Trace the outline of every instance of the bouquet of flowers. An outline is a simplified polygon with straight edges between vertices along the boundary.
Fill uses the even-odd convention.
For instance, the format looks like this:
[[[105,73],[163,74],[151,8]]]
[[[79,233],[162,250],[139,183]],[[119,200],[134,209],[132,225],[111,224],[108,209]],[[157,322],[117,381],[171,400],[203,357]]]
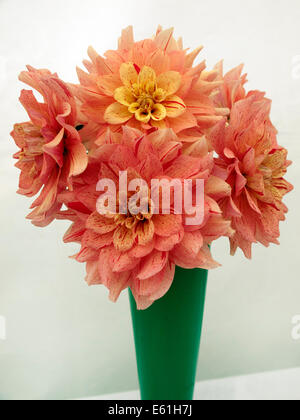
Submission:
[[[88,50],[89,60],[84,60],[85,71],[77,68],[79,84],[66,83],[55,73],[30,67],[20,74],[20,80],[42,95],[42,103],[37,100],[32,90],[22,90],[20,100],[28,114],[29,121],[15,125],[11,134],[19,150],[14,156],[21,173],[18,193],[30,197],[37,196],[27,217],[36,226],[43,227],[58,219],[70,220],[71,225],[64,237],[65,242],[76,242],[81,246],[74,259],[86,265],[88,286],[102,284],[108,288],[111,300],[116,301],[123,290],[130,288],[139,310],[144,310],[167,294],[173,282],[176,266],[185,269],[212,269],[220,266],[211,255],[211,243],[221,237],[229,237],[232,256],[240,247],[247,258],[251,258],[252,244],[259,243],[265,246],[279,243],[279,222],[284,220],[287,209],[282,198],[293,189],[284,177],[291,162],[287,160],[287,151],[277,143],[277,132],[270,119],[271,101],[260,91],[245,91],[246,76],[241,65],[224,75],[222,61],[211,70],[207,70],[205,62],[195,65],[195,61],[202,48],[189,52],[183,46],[182,39],[174,40],[173,29],[163,30],[160,26],[153,38],[134,42],[132,26],[123,31],[117,49],[108,51],[101,57],[91,46]]]

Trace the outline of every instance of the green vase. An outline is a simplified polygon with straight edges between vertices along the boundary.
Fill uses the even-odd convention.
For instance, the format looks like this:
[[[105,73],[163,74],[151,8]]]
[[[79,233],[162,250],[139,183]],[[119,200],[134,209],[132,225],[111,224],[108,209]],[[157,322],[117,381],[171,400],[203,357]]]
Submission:
[[[130,300],[136,351],[139,380],[142,400],[192,400],[193,398],[199,349],[203,319],[207,279],[208,271],[199,269],[187,270],[177,267],[173,284],[169,292],[161,299],[157,301],[148,309],[144,311],[137,310],[135,301],[130,291]]]

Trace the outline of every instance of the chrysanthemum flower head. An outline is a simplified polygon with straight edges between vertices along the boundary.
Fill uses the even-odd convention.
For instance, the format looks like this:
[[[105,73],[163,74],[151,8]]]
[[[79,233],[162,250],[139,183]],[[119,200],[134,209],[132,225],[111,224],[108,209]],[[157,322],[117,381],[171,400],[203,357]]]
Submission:
[[[279,222],[285,220],[286,207],[281,200],[293,187],[284,179],[287,169],[291,162],[287,161],[287,151],[277,144],[277,132],[270,120],[271,101],[265,98],[263,93],[255,91],[249,93],[245,98],[233,104],[229,122],[223,121],[217,124],[211,131],[210,140],[217,154],[215,173],[232,186],[232,197],[220,200],[219,204],[223,210],[225,217],[232,220],[232,224],[235,234],[230,238],[231,244],[231,253],[234,254],[239,246],[244,252],[247,258],[251,258],[252,244],[259,242],[266,246],[272,243],[278,244],[279,233]]]
[[[68,210],[61,212],[59,218],[71,219],[74,223],[64,237],[65,242],[75,241],[81,243],[81,249],[75,258],[80,262],[87,262],[87,282],[91,285],[103,283],[110,291],[110,298],[115,302],[123,289],[130,287],[136,299],[139,309],[145,309],[167,292],[172,284],[176,264],[185,268],[213,268],[219,265],[212,259],[208,244],[221,236],[231,234],[230,222],[225,220],[216,201],[221,198],[230,195],[230,186],[218,177],[211,175],[214,166],[212,153],[201,159],[181,154],[181,144],[172,130],[164,129],[146,135],[134,129],[124,127],[121,137],[114,137],[108,131],[105,142],[92,156],[87,170],[81,175],[75,178],[73,191],[61,194],[59,199],[67,205]],[[119,174],[126,171],[128,182],[133,179],[141,179],[150,187],[152,179],[172,181],[176,179],[183,183],[185,179],[203,179],[205,187],[204,193],[203,216],[199,224],[190,226],[187,222],[187,214],[182,210],[182,214],[174,212],[174,198],[171,199],[170,212],[165,214],[159,202],[158,211],[154,211],[152,197],[145,196],[149,204],[146,213],[134,212],[130,201],[132,197],[129,193],[126,213],[121,213],[119,207],[100,215],[97,205],[99,197],[96,187],[100,180],[109,179],[116,185],[116,194],[118,199],[124,192],[120,184]]]
[[[134,42],[132,28],[130,27],[123,31],[118,50],[107,51],[102,58],[90,46],[88,53],[91,61],[83,61],[88,73],[78,68],[78,74],[81,87],[76,89],[78,97],[83,101],[82,110],[88,118],[99,124],[105,130],[107,126],[116,131],[120,131],[121,125],[127,125],[146,132],[154,127],[163,128],[172,128],[182,141],[194,141],[196,137],[220,119],[219,111],[210,98],[210,95],[223,81],[210,81],[207,75],[204,62],[193,67],[194,62],[202,48],[198,48],[189,54],[183,47],[181,40],[176,41],[173,36],[173,29],[165,30],[159,29],[153,39],[146,39],[140,42]]]
[[[37,70],[28,66],[28,71],[21,72],[20,79],[36,90],[42,95],[44,102],[39,104],[31,90],[22,90],[20,101],[29,115],[30,121],[24,123],[16,124],[11,134],[20,150],[14,157],[18,160],[16,166],[21,170],[19,188],[18,192],[29,197],[35,196],[41,191],[39,196],[32,205],[33,211],[27,216],[35,224],[43,227],[53,220],[61,205],[57,201],[57,194],[67,187],[71,187],[71,178],[83,172],[87,165],[87,155],[86,150],[81,141],[80,135],[76,129],[77,123],[77,110],[76,101],[65,83],[60,80],[56,74],[52,74],[46,70]]]

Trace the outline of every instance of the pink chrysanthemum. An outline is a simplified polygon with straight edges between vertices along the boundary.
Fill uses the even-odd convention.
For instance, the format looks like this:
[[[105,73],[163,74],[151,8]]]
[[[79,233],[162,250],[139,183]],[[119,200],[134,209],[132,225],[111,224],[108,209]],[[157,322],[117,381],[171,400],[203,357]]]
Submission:
[[[35,225],[44,226],[50,223],[62,205],[57,202],[57,194],[67,187],[71,187],[71,178],[83,172],[86,168],[88,160],[86,150],[81,141],[80,135],[76,129],[77,123],[77,108],[76,101],[66,84],[60,80],[56,74],[52,74],[46,70],[36,70],[28,65],[28,71],[22,72],[19,79],[34,88],[42,95],[44,102],[39,104],[31,90],[22,90],[20,101],[28,113],[30,121],[24,123],[16,124],[11,134],[20,150],[14,157],[19,160],[15,166],[21,170],[19,188],[18,192],[29,197],[35,196],[42,189],[41,193],[31,206],[34,210],[27,216]]]
[[[122,137],[116,138],[108,132],[105,141],[90,159],[87,170],[74,180],[73,191],[60,194],[60,200],[69,208],[57,217],[72,220],[73,224],[64,237],[65,242],[79,242],[82,248],[75,258],[80,262],[87,262],[87,281],[89,285],[104,284],[110,291],[110,298],[115,302],[123,289],[130,287],[135,297],[139,309],[145,309],[167,292],[173,281],[175,265],[185,268],[213,268],[219,265],[212,259],[208,244],[221,236],[231,234],[230,221],[225,221],[216,201],[231,194],[229,185],[217,177],[211,175],[214,164],[211,152],[201,159],[183,155],[181,151],[181,144],[172,130],[164,129],[145,135],[137,130],[124,127]],[[97,200],[100,194],[95,191],[98,180],[110,178],[117,186],[117,193],[120,194],[118,179],[119,171],[127,171],[129,179],[141,177],[149,186],[152,179],[203,179],[205,183],[205,201],[203,222],[197,226],[186,225],[186,214],[166,214],[155,214],[151,210],[146,214],[132,214],[129,209],[126,214],[110,213],[101,216],[97,210]]]
[[[272,243],[278,244],[279,233],[279,222],[285,220],[286,207],[282,201],[284,195],[291,191],[293,187],[283,178],[290,163],[287,159],[287,151],[278,145],[276,137],[277,133],[270,120],[271,101],[265,98],[262,92],[250,92],[245,98],[234,103],[231,112],[229,122],[223,121],[217,124],[212,130],[210,136],[210,141],[218,155],[216,161],[215,174],[223,178],[232,187],[232,196],[219,201],[225,217],[232,220],[232,227],[236,233],[230,238],[232,255],[236,252],[237,247],[241,248],[247,257],[251,258],[252,244],[259,242],[266,246]]]
[[[198,48],[189,54],[183,48],[181,40],[176,41],[173,36],[173,29],[165,30],[159,28],[154,39],[146,39],[140,42],[134,42],[132,26],[123,31],[118,50],[107,51],[102,58],[90,46],[88,53],[91,61],[83,61],[88,73],[78,68],[78,74],[81,87],[74,87],[77,95],[83,103],[82,111],[89,119],[99,125],[99,137],[104,132],[108,126],[114,131],[121,131],[121,125],[127,125],[142,130],[146,132],[154,127],[161,128],[172,128],[182,141],[192,142],[201,137],[204,131],[214,125],[225,111],[216,107],[209,96],[223,81],[210,80],[209,73],[205,71],[205,61],[193,68],[193,63],[202,48]],[[98,144],[102,142],[98,138]]]

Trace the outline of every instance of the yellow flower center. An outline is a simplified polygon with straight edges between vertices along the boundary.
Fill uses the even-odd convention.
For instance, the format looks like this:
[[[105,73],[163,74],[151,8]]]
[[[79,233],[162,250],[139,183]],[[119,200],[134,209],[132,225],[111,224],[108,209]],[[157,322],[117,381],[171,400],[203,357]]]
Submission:
[[[151,213],[147,214],[144,214],[140,213],[136,215],[133,215],[129,213],[127,215],[121,214],[119,214],[115,215],[114,220],[115,224],[119,226],[125,226],[128,230],[134,229],[136,228],[138,224],[148,221],[152,218],[152,214]]]
[[[124,226],[128,229],[135,229],[139,223],[142,223],[151,220],[153,213],[153,205],[149,192],[149,197],[142,201],[146,202],[145,211],[148,211],[142,213],[139,208],[136,207],[136,205],[141,205],[140,199],[137,204],[135,203],[130,203],[130,199],[134,194],[133,192],[129,192],[128,195],[127,210],[127,214],[118,213],[114,215],[114,221],[116,225],[120,226]],[[118,194],[118,201],[120,198],[120,191]],[[118,208],[119,211],[119,205]]]
[[[148,124],[150,120],[159,122],[165,119],[166,117],[175,118],[185,112],[186,107],[182,99],[174,95],[181,86],[181,76],[178,72],[170,71],[162,74],[157,77],[156,73],[151,67],[145,66],[140,69],[132,63],[123,63],[120,69],[120,75],[123,85],[114,91],[114,99],[122,106],[121,110],[113,105],[106,111],[106,119],[110,122],[115,123],[119,121],[124,117],[124,121],[128,119],[126,113],[134,115],[137,121]],[[117,112],[123,112],[123,108],[127,112],[121,115],[116,115]]]
[[[265,190],[269,191],[272,195],[275,200],[282,201],[283,197],[286,193],[286,182],[283,178],[287,171],[286,162],[287,154],[286,150],[277,150],[274,154],[270,155],[265,159],[260,167],[260,169],[263,175],[264,181]]]
[[[148,123],[152,119],[157,121],[161,121],[166,117],[167,113],[166,108],[161,103],[167,96],[166,92],[162,89],[157,87],[156,83],[152,81],[149,81],[143,84],[139,83],[134,84],[131,89],[132,90],[127,93],[131,93],[134,100],[128,107],[129,112],[135,115],[135,118],[139,121],[144,123]]]
[[[117,227],[117,228],[114,234],[114,244],[116,248],[121,251],[125,251],[131,248],[136,240],[139,245],[145,245],[152,240],[154,233],[154,224],[152,220],[153,214],[151,206],[151,201],[149,200],[148,212],[146,213],[138,212],[137,214],[133,209],[137,210],[134,205],[131,210],[129,204],[127,214],[116,214],[112,215],[113,217],[114,223]]]
[[[275,153],[267,155],[259,167],[260,175],[249,176],[247,179],[247,185],[256,193],[259,200],[267,202],[281,202],[284,195],[289,191],[290,185],[283,178],[287,171],[287,151],[283,149],[281,150],[277,150]]]
[[[22,124],[16,124],[14,128],[14,133],[18,136],[19,142],[19,146],[21,147],[21,151],[19,152],[18,157],[20,161],[25,160],[23,159],[31,160],[43,154],[43,146],[45,145],[45,141],[39,129],[30,123],[24,123]]]

